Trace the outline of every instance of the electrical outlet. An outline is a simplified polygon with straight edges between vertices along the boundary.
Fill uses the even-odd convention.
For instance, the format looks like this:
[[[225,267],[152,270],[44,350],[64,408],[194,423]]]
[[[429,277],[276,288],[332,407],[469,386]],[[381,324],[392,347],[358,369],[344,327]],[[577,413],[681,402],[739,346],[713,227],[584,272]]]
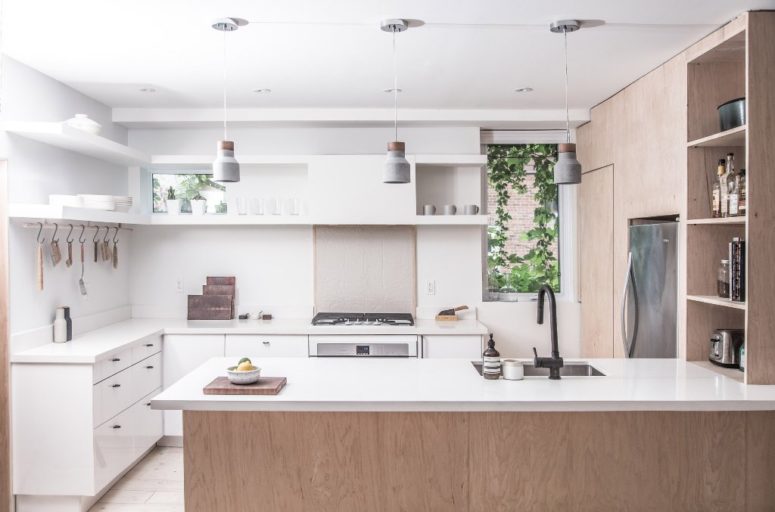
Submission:
[[[426,284],[426,294],[429,295],[435,295],[436,291],[436,284],[434,280],[428,280]]]
[[[183,294],[184,292],[184,284],[183,279],[179,278],[176,281],[176,293],[179,294]]]

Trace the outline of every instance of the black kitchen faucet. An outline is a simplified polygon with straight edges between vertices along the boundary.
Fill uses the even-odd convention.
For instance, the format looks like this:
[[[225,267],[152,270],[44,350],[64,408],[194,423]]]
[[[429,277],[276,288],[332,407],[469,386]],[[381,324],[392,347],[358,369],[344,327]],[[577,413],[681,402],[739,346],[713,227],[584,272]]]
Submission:
[[[534,358],[534,367],[539,368],[549,368],[549,379],[554,380],[560,379],[560,370],[564,365],[563,360],[560,356],[558,347],[556,299],[553,291],[549,285],[545,284],[538,290],[537,313],[537,324],[543,324],[544,320],[544,306],[545,298],[547,295],[550,307],[551,351],[551,357],[539,357],[536,348],[533,346]]]

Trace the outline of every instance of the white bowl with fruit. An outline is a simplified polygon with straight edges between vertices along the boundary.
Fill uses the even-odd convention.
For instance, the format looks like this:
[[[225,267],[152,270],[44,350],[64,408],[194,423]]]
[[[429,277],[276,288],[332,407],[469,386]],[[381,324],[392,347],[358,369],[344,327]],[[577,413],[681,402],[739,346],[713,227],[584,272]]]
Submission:
[[[253,384],[259,381],[261,369],[253,365],[251,359],[244,357],[238,361],[238,365],[227,368],[227,373],[229,381],[233,384],[240,385],[244,385]]]

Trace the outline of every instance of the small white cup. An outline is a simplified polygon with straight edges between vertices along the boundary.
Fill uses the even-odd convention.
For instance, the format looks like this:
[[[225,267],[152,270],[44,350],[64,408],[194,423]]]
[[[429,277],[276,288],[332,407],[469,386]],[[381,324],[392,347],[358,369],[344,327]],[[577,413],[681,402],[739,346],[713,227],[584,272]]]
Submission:
[[[278,209],[278,204],[276,198],[272,197],[267,197],[264,201],[264,207],[263,211],[264,215],[274,215],[279,214]]]
[[[479,213],[479,206],[472,204],[467,204],[469,205],[464,205],[462,209],[464,215],[475,215]]]
[[[455,215],[457,211],[457,209],[455,205],[444,205],[442,209],[443,214],[446,215]]]
[[[424,205],[423,210],[424,215],[435,215],[436,211],[436,206],[431,204],[426,204],[428,205]]]
[[[504,379],[509,380],[522,380],[524,377],[524,366],[522,362],[514,359],[504,359],[501,361],[502,369],[502,375]]]
[[[251,215],[259,215],[263,214],[263,201],[258,198],[251,198],[249,204],[249,210]]]

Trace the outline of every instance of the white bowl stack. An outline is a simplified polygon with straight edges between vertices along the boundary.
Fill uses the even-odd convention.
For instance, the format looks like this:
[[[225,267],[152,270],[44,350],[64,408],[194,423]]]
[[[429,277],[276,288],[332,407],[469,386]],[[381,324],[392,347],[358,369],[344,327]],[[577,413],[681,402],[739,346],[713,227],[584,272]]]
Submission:
[[[115,210],[121,212],[127,212],[131,209],[133,202],[132,196],[113,196],[115,206]]]
[[[110,211],[114,211],[116,206],[114,196],[109,195],[78,194],[83,200],[83,207],[87,208]]]

